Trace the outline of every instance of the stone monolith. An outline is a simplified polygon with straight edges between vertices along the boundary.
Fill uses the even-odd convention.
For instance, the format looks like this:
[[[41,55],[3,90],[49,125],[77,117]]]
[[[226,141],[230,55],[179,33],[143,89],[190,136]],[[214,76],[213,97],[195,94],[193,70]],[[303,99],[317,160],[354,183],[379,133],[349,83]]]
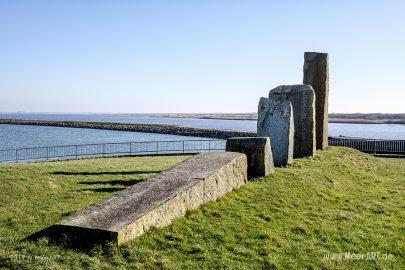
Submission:
[[[329,85],[329,62],[327,53],[309,52],[305,52],[304,58],[305,58],[304,66],[303,71],[304,69],[303,83],[307,85],[311,85],[315,91],[316,103],[315,107],[316,123],[316,139],[317,149],[323,149],[328,146],[328,107]]]
[[[271,142],[271,148],[273,156],[274,164],[277,167],[289,165],[293,160],[294,138],[294,126],[293,111],[291,103],[287,100],[275,100],[261,97],[258,108],[258,115],[257,130],[258,136],[269,137]]]
[[[298,158],[310,156],[314,156],[316,152],[316,142],[315,119],[315,96],[314,91],[310,85],[282,85],[271,90],[269,94],[269,98],[274,99],[282,99],[290,101],[292,105],[294,117],[294,157]]]

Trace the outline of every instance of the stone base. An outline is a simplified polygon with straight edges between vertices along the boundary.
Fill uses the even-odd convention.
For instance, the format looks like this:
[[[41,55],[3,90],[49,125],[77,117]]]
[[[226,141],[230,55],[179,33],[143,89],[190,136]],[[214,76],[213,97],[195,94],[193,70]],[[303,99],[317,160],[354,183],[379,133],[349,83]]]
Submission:
[[[239,137],[235,138],[228,138],[226,145],[226,149],[227,151],[243,153],[247,156],[248,166],[248,176],[250,179],[256,177],[265,176],[273,172],[274,172],[274,168],[272,152],[271,150],[269,137]]]
[[[215,200],[219,197],[245,184],[247,180],[247,159],[244,154],[231,152],[222,152],[218,153],[207,153],[197,155],[183,162],[177,166],[129,188],[105,200],[90,206],[68,218],[56,225],[58,234],[65,234],[68,238],[72,237],[82,242],[89,242],[99,243],[105,241],[111,241],[121,244],[141,235],[153,227],[162,227],[168,225],[175,219],[185,215],[188,210],[192,210],[209,201]]]

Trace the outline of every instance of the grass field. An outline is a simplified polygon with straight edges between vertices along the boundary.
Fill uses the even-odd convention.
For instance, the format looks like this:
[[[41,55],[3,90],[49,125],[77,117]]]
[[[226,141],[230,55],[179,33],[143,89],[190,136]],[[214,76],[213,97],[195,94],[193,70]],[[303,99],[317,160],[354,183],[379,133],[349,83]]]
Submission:
[[[104,269],[313,269],[403,269],[405,250],[405,159],[380,159],[345,148],[330,148],[317,154],[317,158],[296,160],[292,166],[278,170],[268,177],[256,179],[236,191],[187,214],[166,228],[152,230],[135,240],[121,247],[111,245],[104,247],[98,246],[89,251],[75,250],[52,244],[45,237],[35,241],[24,240],[29,236],[55,223],[79,209],[109,196],[113,193],[174,165],[186,158],[182,156],[162,157],[113,158],[26,164],[0,164],[0,269],[79,269],[83,268]],[[375,257],[361,258],[367,252],[379,252]],[[350,252],[352,256],[349,260],[339,256],[345,252]]]

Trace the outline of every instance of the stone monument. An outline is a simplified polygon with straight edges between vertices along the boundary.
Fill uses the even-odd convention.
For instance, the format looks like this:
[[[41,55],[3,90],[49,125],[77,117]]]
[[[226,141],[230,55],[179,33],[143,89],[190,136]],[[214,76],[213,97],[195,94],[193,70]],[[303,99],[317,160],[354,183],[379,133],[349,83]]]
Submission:
[[[250,179],[256,177],[265,176],[275,171],[274,170],[273,157],[270,145],[271,145],[269,137],[236,137],[232,138],[229,138],[226,143],[226,151],[237,152],[245,154],[247,156],[248,172],[248,176]]]
[[[305,52],[304,70],[303,83],[307,85],[311,85],[315,91],[316,103],[315,107],[316,123],[316,141],[317,149],[323,149],[328,146],[328,106],[329,84],[329,72],[328,53]]]
[[[53,226],[53,238],[80,243],[86,245],[103,244],[110,241],[119,245],[145,233],[149,229],[156,227],[163,227],[169,225],[174,220],[185,215],[187,211],[195,209],[207,202],[215,200],[229,192],[244,185],[247,180],[247,159],[245,154],[230,152],[201,153],[188,159],[176,166],[128,188],[104,200],[89,206],[59,222]]]
[[[292,105],[294,117],[294,157],[298,158],[310,156],[314,156],[316,152],[316,142],[315,119],[315,98],[314,91],[310,85],[284,85],[283,86],[279,86],[270,91],[269,96],[270,99],[282,99],[290,101]]]
[[[294,123],[292,106],[290,101],[281,99],[281,100],[275,99],[261,98],[259,103],[258,110],[257,132],[259,136],[269,137],[271,142],[271,148],[273,156],[274,164],[277,167],[289,165],[293,160],[294,138]]]

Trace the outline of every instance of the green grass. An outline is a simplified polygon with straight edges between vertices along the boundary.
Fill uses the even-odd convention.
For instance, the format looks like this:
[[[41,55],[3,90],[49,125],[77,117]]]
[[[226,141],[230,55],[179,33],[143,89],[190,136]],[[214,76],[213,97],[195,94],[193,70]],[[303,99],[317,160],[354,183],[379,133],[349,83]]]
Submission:
[[[296,160],[292,166],[278,170],[267,178],[260,178],[225,196],[200,208],[175,221],[172,225],[162,229],[153,229],[135,240],[123,246],[96,247],[89,251],[74,250],[51,244],[46,237],[35,241],[23,240],[28,236],[57,222],[66,216],[85,206],[109,196],[115,191],[142,180],[156,172],[182,161],[186,157],[151,157],[96,159],[47,163],[0,165],[0,263],[4,268],[27,269],[37,268],[54,269],[78,269],[83,268],[106,269],[226,269],[403,269],[405,262],[405,203],[405,159],[380,159],[345,148],[330,148],[318,153],[317,157]],[[343,252],[360,253],[377,252],[381,254],[377,259],[349,260],[325,260],[323,254],[337,254]],[[388,259],[381,258],[386,253],[391,255]]]

